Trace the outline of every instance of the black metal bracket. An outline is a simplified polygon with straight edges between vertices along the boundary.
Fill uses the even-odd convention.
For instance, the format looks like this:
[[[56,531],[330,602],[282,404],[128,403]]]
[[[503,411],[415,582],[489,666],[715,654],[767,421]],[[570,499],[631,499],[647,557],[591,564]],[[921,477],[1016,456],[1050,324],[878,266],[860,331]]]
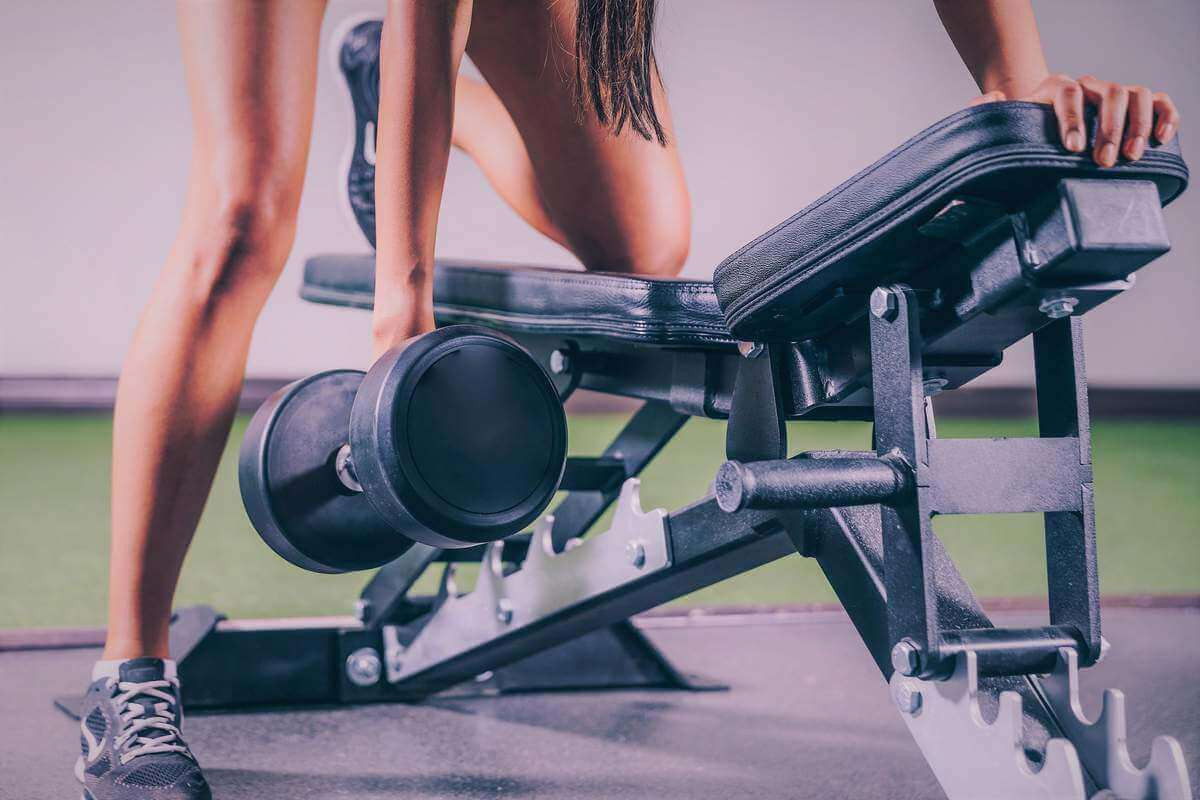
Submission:
[[[382,663],[374,682],[355,684],[348,662],[362,648],[381,655],[385,652],[382,629],[347,625],[332,617],[299,624],[294,620],[255,623],[231,622],[214,625],[192,650],[176,658],[186,705],[189,711],[227,709],[267,705],[328,704],[411,701],[426,695],[399,691],[382,678]],[[674,688],[692,690],[722,689],[726,686],[677,670],[664,655],[632,622],[619,621],[493,670],[486,671],[455,687],[455,693],[473,695],[539,691],[621,688]],[[79,697],[64,697],[55,701],[60,709],[77,717]],[[182,615],[212,611],[203,607],[180,610]],[[352,673],[362,682],[363,672]]]
[[[731,460],[745,462],[772,460],[786,458],[786,423],[788,403],[785,393],[784,362],[782,348],[770,344],[748,343],[741,346],[742,357],[737,368],[726,435],[726,457]]]
[[[1058,319],[1035,332],[1041,438],[1032,439],[958,440],[936,438],[928,425],[918,297],[910,287],[899,285],[878,288],[871,296],[870,320],[876,456],[901,460],[912,471],[914,491],[897,496],[881,507],[885,577],[892,662],[903,674],[930,677],[945,673],[957,653],[970,648],[978,653],[981,674],[1026,674],[1049,669],[1060,647],[1069,645],[1079,650],[1081,663],[1092,664],[1099,655],[1100,633],[1091,470],[1081,325],[1077,319]],[[930,555],[940,551],[931,520],[937,514],[1010,513],[1039,511],[1045,514],[1051,625],[1037,630],[944,629],[938,611],[939,561]]]

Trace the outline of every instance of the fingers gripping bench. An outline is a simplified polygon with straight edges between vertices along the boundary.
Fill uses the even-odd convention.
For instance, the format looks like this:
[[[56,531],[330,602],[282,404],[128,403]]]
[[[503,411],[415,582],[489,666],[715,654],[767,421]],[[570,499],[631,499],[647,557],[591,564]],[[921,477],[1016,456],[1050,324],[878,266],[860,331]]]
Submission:
[[[1105,788],[1124,798],[1191,797],[1179,744],[1160,736],[1148,766],[1134,767],[1124,748],[1123,712],[1116,697],[1093,724],[1075,702],[1077,672],[1102,656],[1094,529],[1094,507],[1081,315],[1133,287],[1135,272],[1169,249],[1161,208],[1184,190],[1188,173],[1175,144],[1151,149],[1141,161],[1102,171],[1060,148],[1050,110],[1027,103],[1003,103],[967,109],[933,126],[718,265],[712,282],[441,262],[434,277],[438,325],[465,323],[501,332],[519,343],[546,371],[561,399],[582,388],[645,400],[603,455],[567,460],[560,486],[566,497],[528,533],[462,551],[415,544],[376,574],[359,601],[362,626],[341,632],[343,700],[423,696],[561,646],[698,588],[795,552],[817,561],[850,615],[915,739],[950,797],[1083,797]],[[1050,617],[1047,626],[1020,630],[993,627],[931,529],[935,514],[1044,513]],[[999,364],[1007,346],[1033,335],[1040,435],[1036,438],[961,440],[936,437],[931,398],[957,388]],[[672,512],[641,508],[636,476],[691,415],[728,420],[725,464],[716,477],[714,495]],[[373,305],[372,256],[317,256],[308,261],[302,295],[315,302],[363,308]],[[808,452],[788,457],[785,420],[873,420],[873,452]],[[481,560],[480,579],[471,593],[459,594],[448,562],[439,597],[423,604],[408,595],[418,575],[435,562]],[[615,515],[608,531],[588,531],[614,502]]]

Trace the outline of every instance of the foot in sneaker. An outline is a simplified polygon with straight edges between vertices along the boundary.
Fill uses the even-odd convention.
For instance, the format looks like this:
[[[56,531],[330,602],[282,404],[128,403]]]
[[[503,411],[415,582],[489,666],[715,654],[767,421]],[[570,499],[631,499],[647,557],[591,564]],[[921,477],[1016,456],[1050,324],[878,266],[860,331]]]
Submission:
[[[93,672],[93,682],[85,695],[81,716],[81,755],[76,764],[76,777],[83,786],[82,800],[211,800],[211,792],[196,760],[181,736],[182,711],[174,662],[153,658],[137,658],[128,660],[98,662]]]
[[[352,21],[341,37],[335,37],[333,43],[336,66],[346,83],[355,118],[352,141],[348,147],[343,162],[343,171],[350,213],[371,244],[375,247],[375,150],[379,100],[379,57],[382,27],[382,20]]]

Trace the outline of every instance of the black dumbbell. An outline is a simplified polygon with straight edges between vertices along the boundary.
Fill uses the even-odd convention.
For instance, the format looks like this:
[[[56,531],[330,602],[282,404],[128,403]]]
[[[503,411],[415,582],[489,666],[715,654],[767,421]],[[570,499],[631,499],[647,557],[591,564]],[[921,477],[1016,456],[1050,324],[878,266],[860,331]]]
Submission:
[[[500,539],[525,529],[547,507],[559,485],[566,457],[566,419],[555,388],[540,365],[511,338],[478,326],[458,325],[437,330],[385,355],[367,372],[340,370],[321,373],[288,385],[271,396],[255,414],[243,439],[239,462],[241,492],[248,516],[264,541],[283,558],[305,569],[327,573],[379,567],[401,555],[416,541],[442,548],[467,547]]]

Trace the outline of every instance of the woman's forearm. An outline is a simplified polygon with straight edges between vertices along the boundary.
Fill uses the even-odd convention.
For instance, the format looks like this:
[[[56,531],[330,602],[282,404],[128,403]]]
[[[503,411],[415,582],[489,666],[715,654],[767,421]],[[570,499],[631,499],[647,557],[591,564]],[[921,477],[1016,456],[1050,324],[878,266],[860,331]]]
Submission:
[[[963,61],[983,93],[1000,92],[1010,99],[1029,95],[1049,74],[1030,0],[933,0],[937,13]]]
[[[439,0],[415,3],[408,0],[392,0],[382,33],[379,119],[376,150],[376,231],[377,253],[374,323],[374,356],[412,336],[432,330],[432,275],[436,227],[448,160],[453,119],[455,81],[466,44],[472,0]]]

